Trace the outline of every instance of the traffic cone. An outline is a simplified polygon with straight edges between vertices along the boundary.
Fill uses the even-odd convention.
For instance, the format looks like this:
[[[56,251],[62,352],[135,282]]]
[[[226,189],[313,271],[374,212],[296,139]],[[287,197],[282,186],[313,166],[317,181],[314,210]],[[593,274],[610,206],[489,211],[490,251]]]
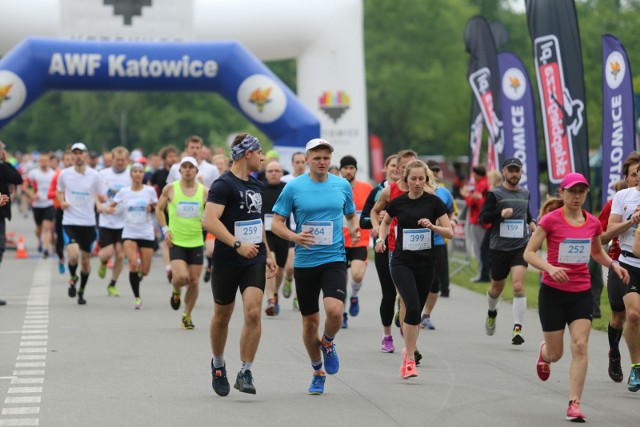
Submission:
[[[23,259],[28,258],[28,255],[25,247],[24,240],[23,236],[19,236],[18,239],[16,255],[16,259]]]

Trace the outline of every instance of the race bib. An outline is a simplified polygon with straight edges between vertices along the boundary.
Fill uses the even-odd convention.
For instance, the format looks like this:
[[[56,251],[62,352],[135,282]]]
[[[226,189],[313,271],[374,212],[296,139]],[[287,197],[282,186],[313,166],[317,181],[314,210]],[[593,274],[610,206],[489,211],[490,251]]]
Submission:
[[[199,213],[199,202],[180,201],[176,207],[176,212],[177,216],[184,218],[197,218]]]
[[[255,219],[257,220],[237,221],[234,224],[234,235],[237,240],[243,243],[248,243],[257,244],[261,243],[263,239],[262,234],[263,225],[261,219]]]
[[[402,247],[404,251],[418,251],[431,249],[431,230],[426,228],[422,228],[420,229],[403,229],[403,243]]]
[[[499,236],[505,238],[524,238],[524,220],[506,219],[500,223]]]
[[[274,215],[272,214],[265,214],[264,219],[264,223],[265,231],[271,231],[272,223]]]
[[[559,245],[558,260],[559,263],[574,264],[585,264],[589,261],[591,246],[591,239],[566,239]]]
[[[70,194],[69,203],[73,206],[81,206],[90,205],[92,201],[90,193],[86,192],[77,192],[71,191]]]
[[[302,230],[305,231],[310,230],[312,235],[315,237],[315,245],[331,245],[333,242],[333,222],[329,221],[309,221],[303,225]]]
[[[630,229],[625,232],[622,236],[620,244],[632,248],[635,238],[636,233],[638,229],[636,225],[633,225]]]
[[[126,212],[126,221],[131,224],[140,224],[146,222],[146,206],[135,205],[133,206],[128,206]]]

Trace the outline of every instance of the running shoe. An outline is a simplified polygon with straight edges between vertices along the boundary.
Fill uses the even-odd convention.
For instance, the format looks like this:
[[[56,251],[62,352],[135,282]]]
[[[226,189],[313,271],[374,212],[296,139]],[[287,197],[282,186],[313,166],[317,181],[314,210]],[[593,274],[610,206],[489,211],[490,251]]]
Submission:
[[[276,316],[279,315],[280,311],[280,308],[278,296],[276,293],[275,298],[275,314]]]
[[[415,363],[416,365],[420,365],[420,362],[423,357],[421,353],[418,349],[417,346],[414,351],[414,357]]]
[[[485,324],[485,331],[488,336],[493,336],[495,333],[496,323],[497,311],[493,311],[489,310],[488,313]]]
[[[621,366],[621,360],[619,355],[617,358],[611,356],[611,352],[610,351],[608,356],[609,360],[608,374],[613,381],[618,383],[623,381],[623,372]]]
[[[226,365],[220,368],[215,368],[213,364],[213,358],[211,361],[212,382],[212,386],[215,393],[221,396],[227,396],[230,391],[230,385],[227,378]]]
[[[77,295],[77,303],[80,305],[86,305],[87,302],[83,295],[83,292],[78,292]]]
[[[191,330],[195,327],[192,321],[190,314],[184,313],[182,314],[182,318],[181,325],[182,323],[182,328],[186,330]]]
[[[209,282],[211,278],[211,274],[212,268],[211,266],[208,266],[205,271],[205,273],[203,279],[205,283],[207,283]]]
[[[569,402],[569,404],[566,415],[566,420],[573,422],[577,422],[582,423],[586,422],[586,418],[580,410],[580,402],[575,400]]]
[[[49,255],[49,254],[48,250],[44,250],[43,253],[43,259],[46,259],[44,260],[48,259]]]
[[[142,302],[141,298],[134,298],[134,303],[133,308],[139,310],[142,306]]]
[[[395,349],[393,342],[393,339],[391,335],[387,336],[383,336],[382,344],[381,347],[381,351],[387,353],[394,353]]]
[[[58,264],[58,268],[59,274],[64,274],[65,272],[65,267],[64,260],[59,260]]]
[[[274,299],[273,300],[272,298],[268,300],[268,304],[265,310],[266,315],[269,316],[275,316],[276,307]]]
[[[628,390],[632,392],[636,392],[640,390],[640,366],[638,365],[637,365],[632,367],[630,373],[627,384],[628,388]]]
[[[293,309],[294,311],[298,311],[300,310],[299,307],[299,303],[297,298],[294,298],[293,301]]]
[[[404,373],[403,378],[406,379],[419,376],[416,367],[416,362],[413,360],[407,360],[406,364],[405,365],[405,369]]]
[[[348,315],[345,311],[345,313],[343,313],[343,316],[342,329],[347,329],[348,327]]]
[[[107,287],[108,295],[110,296],[119,297],[120,295],[115,285],[110,285]]]
[[[180,291],[176,291],[175,288],[170,299],[170,304],[173,310],[177,310],[180,308],[181,302],[181,295]]]
[[[359,298],[356,296],[350,298],[349,316],[356,317],[359,313],[359,308],[360,310],[359,303]]]
[[[327,374],[332,375],[337,373],[339,369],[339,358],[335,347],[335,343],[331,342],[330,346],[321,345],[321,349],[323,356],[324,364]]]
[[[283,295],[285,298],[289,298],[291,296],[292,290],[292,278],[285,278],[282,291]]]
[[[400,313],[400,300],[398,295],[397,294],[395,303],[394,316],[393,318],[395,326],[399,328],[401,327],[400,322],[400,317],[399,319]]]
[[[513,329],[512,336],[512,344],[515,345],[520,345],[524,343],[525,341],[522,335],[522,329],[520,325],[515,325]]]
[[[40,253],[44,252],[43,251],[43,246],[41,240],[40,242],[39,240],[38,245],[37,251]]]
[[[236,389],[243,393],[256,394],[256,390],[253,381],[252,374],[250,370],[246,370],[244,373],[240,372],[238,373],[234,387]]]
[[[106,274],[107,267],[107,263],[105,262],[100,262],[100,264],[98,268],[97,273],[100,278],[105,278]]]
[[[72,298],[76,297],[77,292],[75,286],[78,280],[78,276],[76,275],[77,276],[72,276],[69,281],[68,295],[71,299]]]
[[[423,328],[431,330],[435,330],[435,326],[432,323],[430,318],[423,314],[422,317],[420,325]]]
[[[540,346],[539,356],[537,360],[536,367],[538,377],[543,381],[549,380],[550,372],[550,363],[544,361],[542,354],[542,349],[545,344],[544,340]]]
[[[311,395],[322,395],[324,391],[324,387],[326,378],[324,370],[318,372],[314,372],[311,384],[307,392]]]

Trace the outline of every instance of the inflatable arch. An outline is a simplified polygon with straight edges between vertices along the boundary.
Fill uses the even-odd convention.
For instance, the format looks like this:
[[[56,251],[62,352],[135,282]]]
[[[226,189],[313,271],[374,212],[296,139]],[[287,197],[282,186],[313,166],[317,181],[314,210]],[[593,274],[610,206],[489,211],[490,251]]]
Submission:
[[[300,150],[308,139],[319,135],[335,145],[334,162],[338,163],[341,156],[351,154],[358,158],[361,180],[369,176],[369,154],[367,139],[362,0],[271,0],[267,2],[250,0],[59,0],[0,1],[1,54],[7,53],[0,62],[0,128],[47,89],[81,90],[216,90],[273,140],[286,163],[293,152]],[[297,97],[258,60],[279,60],[295,58],[297,65]]]

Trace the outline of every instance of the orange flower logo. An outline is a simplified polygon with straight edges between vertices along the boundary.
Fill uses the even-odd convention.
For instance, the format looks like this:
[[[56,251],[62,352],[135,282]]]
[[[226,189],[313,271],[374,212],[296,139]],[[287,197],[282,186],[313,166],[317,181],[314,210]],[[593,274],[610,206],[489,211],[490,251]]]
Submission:
[[[614,80],[617,79],[617,75],[620,73],[621,69],[620,63],[615,61],[610,63],[611,70],[611,74],[614,76]]]
[[[510,85],[513,89],[515,93],[517,93],[519,88],[520,88],[521,84],[520,80],[516,77],[509,77]]]
[[[256,88],[251,94],[249,99],[250,103],[255,104],[259,112],[263,112],[265,105],[271,101],[269,97],[273,88],[269,87],[265,89]]]
[[[0,86],[0,106],[1,106],[3,102],[10,99],[9,95],[8,97],[10,91],[13,86],[13,84],[8,84]]]

